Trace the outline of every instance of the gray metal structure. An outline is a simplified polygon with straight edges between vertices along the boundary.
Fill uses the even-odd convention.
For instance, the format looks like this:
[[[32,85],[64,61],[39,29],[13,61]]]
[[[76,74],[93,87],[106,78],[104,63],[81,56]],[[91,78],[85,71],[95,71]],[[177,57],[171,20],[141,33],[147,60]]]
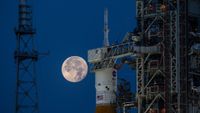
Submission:
[[[35,29],[33,27],[32,16],[32,5],[31,0],[19,0],[18,13],[18,25],[15,30],[16,36],[16,49],[14,53],[14,56],[16,64],[16,102],[15,113],[38,113],[38,96],[36,78],[36,72],[35,64],[38,59],[38,53],[36,49],[35,48],[34,44],[35,36],[34,38],[35,33]]]
[[[133,32],[127,33],[122,42],[119,44],[101,48],[93,49],[88,51],[88,60],[91,64],[92,70],[98,70],[111,67],[116,67],[116,59],[124,58],[128,56],[134,59],[125,63],[129,64],[136,69],[137,88],[136,97],[136,105],[134,101],[131,105],[137,108],[139,113],[200,113],[200,42],[200,0],[136,0],[136,10],[137,26]]]
[[[137,63],[138,64],[136,68],[138,73],[137,74],[138,78],[143,78],[138,80],[138,89],[137,95],[138,101],[138,112],[141,113],[153,112],[176,113],[196,113],[200,112],[199,105],[200,100],[199,97],[199,84],[193,84],[193,82],[197,82],[199,79],[199,72],[196,72],[200,69],[198,60],[194,63],[190,61],[196,59],[191,55],[189,54],[194,44],[199,43],[200,39],[189,34],[191,32],[199,33],[200,27],[200,16],[198,12],[200,6],[200,2],[195,0],[189,0],[191,1],[183,0],[138,0],[136,4],[137,4],[137,9],[138,27],[140,32],[140,36],[143,37],[142,44],[146,46],[153,45],[157,43],[161,44],[162,51],[158,54],[143,54],[143,56],[138,58]],[[198,52],[194,54],[195,58],[199,58]],[[195,75],[191,75],[191,71],[195,71]],[[194,7],[198,9],[194,9]]]

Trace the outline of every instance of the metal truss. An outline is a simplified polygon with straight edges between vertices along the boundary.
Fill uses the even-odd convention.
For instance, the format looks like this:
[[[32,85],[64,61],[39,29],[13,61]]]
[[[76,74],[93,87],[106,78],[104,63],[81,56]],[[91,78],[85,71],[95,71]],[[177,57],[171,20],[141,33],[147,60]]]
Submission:
[[[144,95],[144,60],[141,56],[140,58],[137,58],[136,63],[136,69],[137,67],[136,73],[137,77],[136,75],[137,79],[137,95],[136,96],[138,104],[138,112],[142,112],[142,110],[143,106],[142,106]]]
[[[36,71],[35,64],[38,59],[38,53],[35,49],[34,44],[34,39],[35,29],[33,29],[32,20],[32,8],[31,4],[29,0],[19,0],[19,13],[18,26],[15,30],[17,43],[15,53],[14,51],[14,56],[16,63],[16,79],[17,77],[16,84],[16,106],[15,113],[38,113],[38,96],[36,78]]]
[[[109,67],[114,67],[116,59],[125,57],[129,56],[134,57],[136,64],[135,69],[136,67],[137,90],[136,99],[137,103],[138,113],[150,113],[154,112],[161,113],[200,113],[200,94],[195,86],[193,87],[195,83],[194,78],[200,75],[199,66],[200,68],[200,59],[199,50],[190,50],[192,44],[200,43],[199,38],[193,38],[191,42],[188,38],[189,34],[187,16],[188,0],[136,0],[136,7],[137,27],[134,32],[127,33],[122,42],[114,45],[109,46],[103,49],[106,51],[101,52],[102,59],[91,62],[93,65],[93,70],[96,70]],[[198,37],[200,35],[192,32],[191,33],[194,37]],[[190,51],[194,51],[190,53]]]
[[[152,46],[144,47],[146,46],[139,46],[135,45],[135,42],[131,41],[132,42],[128,41],[130,42],[126,42],[110,46],[104,48],[105,52],[100,52],[101,56],[103,56],[100,61],[93,62],[92,69],[91,69],[92,71],[112,67],[114,66],[115,62],[116,59],[121,58],[128,56],[136,56],[136,54],[151,53],[159,53],[160,51],[160,44],[159,44]],[[93,50],[91,51],[95,51],[97,50]],[[134,35],[129,35],[132,36]]]

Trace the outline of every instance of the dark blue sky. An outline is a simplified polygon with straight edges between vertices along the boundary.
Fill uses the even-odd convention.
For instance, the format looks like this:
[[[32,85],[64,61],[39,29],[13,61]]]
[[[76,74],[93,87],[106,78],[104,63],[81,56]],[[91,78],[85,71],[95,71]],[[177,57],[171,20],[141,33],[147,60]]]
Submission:
[[[67,57],[75,55],[87,59],[87,50],[94,48],[101,47],[103,42],[103,16],[104,8],[108,6],[109,12],[110,43],[115,42],[115,40],[121,41],[126,32],[132,31],[135,26],[135,0],[34,0],[34,24],[37,30],[36,39],[37,50],[41,52],[50,51],[50,55],[40,59],[37,64],[37,79],[39,94],[39,105],[40,113],[95,113],[95,94],[94,73],[88,73],[87,77],[82,81],[78,83],[70,83],[64,79],[61,73],[61,67],[62,63]],[[0,98],[0,113],[14,113],[15,109],[15,103],[16,71],[16,66],[15,66],[13,53],[16,46],[16,40],[14,32],[14,28],[17,24],[18,0],[0,0],[0,39],[1,37],[0,46]],[[133,81],[135,77],[131,71],[122,71],[119,75]]]

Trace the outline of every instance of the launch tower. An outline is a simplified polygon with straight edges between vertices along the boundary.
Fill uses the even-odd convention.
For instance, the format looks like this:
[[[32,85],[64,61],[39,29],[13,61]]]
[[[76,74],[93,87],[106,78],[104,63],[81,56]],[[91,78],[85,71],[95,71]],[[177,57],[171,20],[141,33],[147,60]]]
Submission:
[[[138,113],[200,113],[200,48],[200,1],[196,0],[136,0],[136,12],[137,26],[133,31],[126,34],[121,43],[105,47],[94,49],[88,51],[88,61],[90,62],[93,71],[109,69],[110,68],[115,68],[116,64],[114,60],[124,58],[128,56],[133,59],[128,59],[124,63],[128,64],[137,70],[134,77],[136,77],[137,83],[136,101],[128,103],[133,107],[138,109]],[[124,107],[127,106],[125,102]]]
[[[199,94],[200,90],[197,88],[200,86],[197,81],[200,79],[199,72],[200,67],[199,67],[199,44],[200,39],[197,35],[200,30],[200,13],[198,12],[200,9],[200,2],[195,0],[137,0],[136,3],[137,9],[136,9],[138,24],[137,29],[135,29],[135,33],[139,33],[138,37],[141,37],[141,41],[136,43],[138,45],[147,47],[156,45],[160,47],[160,52],[156,53],[150,53],[140,54],[136,60],[137,66],[136,65],[137,75],[137,89],[138,113],[146,113],[150,112],[163,113],[196,113],[200,112],[199,110],[200,102]],[[193,60],[197,61],[194,64]],[[198,51],[195,52],[194,49]]]

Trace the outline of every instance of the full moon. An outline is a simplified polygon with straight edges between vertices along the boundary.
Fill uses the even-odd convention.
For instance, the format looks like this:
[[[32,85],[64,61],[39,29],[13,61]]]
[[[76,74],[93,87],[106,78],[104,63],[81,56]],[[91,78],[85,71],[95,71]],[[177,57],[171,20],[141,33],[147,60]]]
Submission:
[[[68,58],[63,62],[62,67],[62,73],[65,79],[71,82],[79,82],[85,78],[88,70],[88,67],[86,61],[82,58],[78,56],[72,56]]]

